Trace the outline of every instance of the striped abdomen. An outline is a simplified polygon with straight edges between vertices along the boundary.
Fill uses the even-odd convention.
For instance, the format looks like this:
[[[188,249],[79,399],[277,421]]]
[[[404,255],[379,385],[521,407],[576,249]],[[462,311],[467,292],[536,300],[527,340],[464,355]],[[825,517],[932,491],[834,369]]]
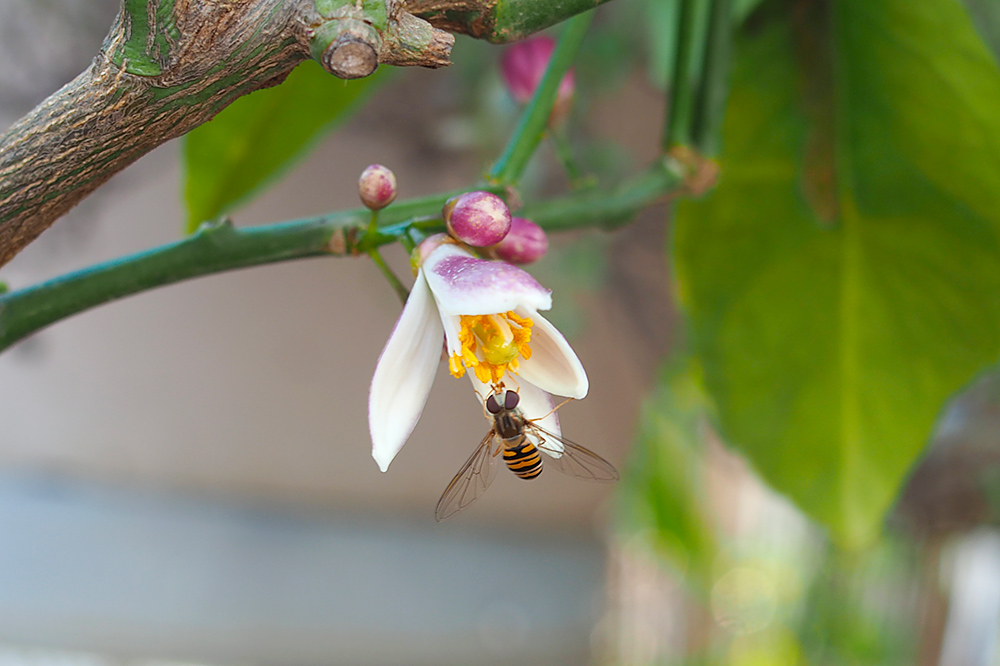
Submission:
[[[536,478],[542,472],[542,462],[540,452],[525,436],[518,444],[504,448],[503,452],[504,460],[509,469],[518,477],[526,480]]]

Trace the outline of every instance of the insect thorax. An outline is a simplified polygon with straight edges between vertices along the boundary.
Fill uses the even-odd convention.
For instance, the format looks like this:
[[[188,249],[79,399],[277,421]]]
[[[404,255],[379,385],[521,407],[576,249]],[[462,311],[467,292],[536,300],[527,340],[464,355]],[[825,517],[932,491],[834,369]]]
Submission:
[[[498,435],[505,440],[509,441],[518,437],[523,433],[525,420],[518,410],[505,410],[494,416],[494,426]]]

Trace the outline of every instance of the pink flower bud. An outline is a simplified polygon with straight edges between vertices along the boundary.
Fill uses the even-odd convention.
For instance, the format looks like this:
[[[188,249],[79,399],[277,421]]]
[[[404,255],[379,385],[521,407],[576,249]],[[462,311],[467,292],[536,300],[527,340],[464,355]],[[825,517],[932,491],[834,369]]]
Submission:
[[[488,192],[475,191],[460,195],[449,200],[444,206],[443,216],[449,231],[453,237],[471,246],[484,247],[497,244],[507,235],[511,225],[511,214],[505,202],[499,197]]]
[[[525,264],[535,262],[546,254],[548,246],[547,237],[543,229],[529,219],[518,217],[514,217],[512,221],[510,230],[505,238],[493,248],[498,258],[514,264]]]
[[[538,36],[513,44],[502,54],[500,63],[502,76],[509,91],[516,101],[523,104],[531,99],[545,72],[555,48],[555,41],[547,36]],[[569,111],[575,87],[574,74],[571,69],[564,76],[559,86],[550,122],[556,122],[565,116]]]
[[[373,164],[364,169],[359,179],[359,193],[361,200],[365,206],[372,210],[380,210],[392,203],[397,194],[396,178],[393,172],[386,167],[378,164]]]

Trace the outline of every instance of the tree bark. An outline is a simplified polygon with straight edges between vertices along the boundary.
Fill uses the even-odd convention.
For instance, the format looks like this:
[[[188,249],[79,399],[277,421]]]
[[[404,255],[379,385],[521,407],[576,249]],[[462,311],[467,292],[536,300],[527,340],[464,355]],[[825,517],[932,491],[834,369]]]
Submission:
[[[21,119],[0,140],[0,264],[5,263],[66,211],[124,167],[163,142],[179,136],[206,121],[239,96],[281,81],[295,64],[309,56],[305,32],[295,12],[279,0],[256,4],[252,12],[234,12],[232,4],[201,4],[178,16],[176,29],[182,36],[168,53],[158,75],[130,74],[126,55],[118,65],[112,60],[113,53],[125,53],[125,43],[135,27],[124,10],[92,66]],[[247,40],[241,33],[249,24],[262,27]]]
[[[307,25],[301,3],[268,0],[255,2],[199,2],[195,0],[177,0],[166,26],[161,14],[142,25],[126,1],[102,49],[90,67],[16,123],[0,139],[0,265],[8,261],[52,223],[111,176],[157,146],[208,120],[239,96],[282,81],[296,64],[309,57]]]

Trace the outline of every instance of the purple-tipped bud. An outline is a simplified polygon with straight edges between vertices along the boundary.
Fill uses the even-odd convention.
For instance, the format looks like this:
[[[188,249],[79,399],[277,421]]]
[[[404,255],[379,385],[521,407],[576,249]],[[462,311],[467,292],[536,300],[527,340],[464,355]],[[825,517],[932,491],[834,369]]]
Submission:
[[[555,41],[547,36],[538,36],[513,44],[505,50],[501,57],[501,72],[507,88],[516,101],[523,104],[531,99],[545,72],[555,48]],[[571,69],[564,75],[557,92],[557,98],[550,120],[551,124],[557,122],[567,114],[570,108],[575,87],[574,73]]]
[[[462,242],[475,247],[485,247],[497,244],[506,236],[511,226],[511,214],[506,204],[500,197],[485,191],[472,191],[453,198],[444,205],[443,216],[450,234]]]
[[[361,200],[365,206],[372,210],[380,210],[392,203],[397,194],[396,178],[393,172],[383,165],[373,164],[364,169],[359,179],[359,193]]]
[[[538,260],[546,254],[548,247],[548,241],[544,230],[532,221],[526,218],[514,217],[512,221],[510,230],[505,238],[493,248],[498,258],[513,264],[527,264]]]

